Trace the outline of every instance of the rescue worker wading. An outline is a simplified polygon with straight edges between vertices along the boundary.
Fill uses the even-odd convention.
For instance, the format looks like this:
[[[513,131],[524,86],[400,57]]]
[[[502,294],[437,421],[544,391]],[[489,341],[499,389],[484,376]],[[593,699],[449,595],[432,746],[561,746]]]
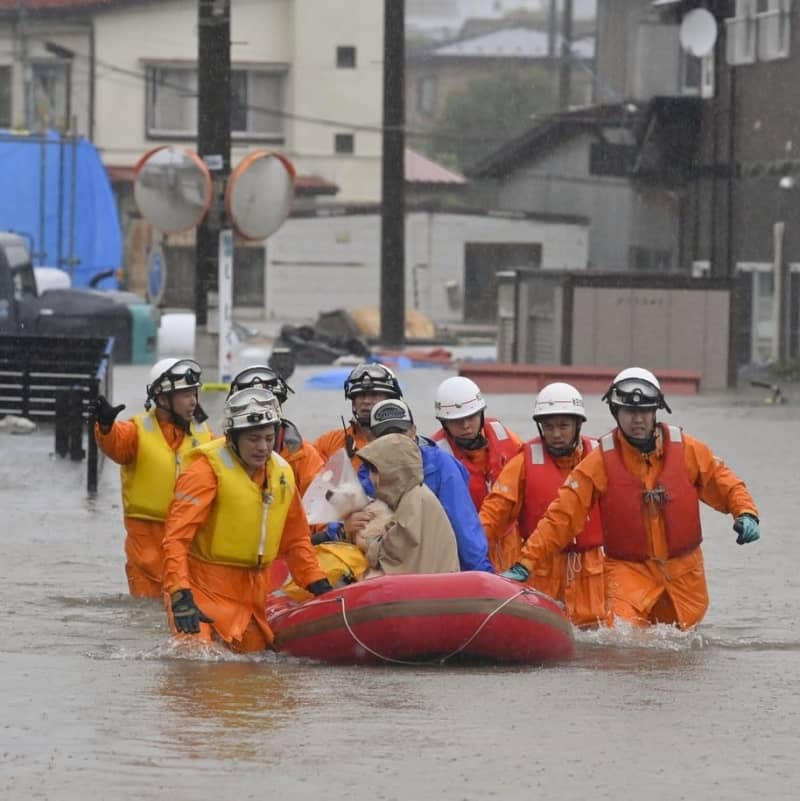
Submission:
[[[284,556],[296,582],[316,595],[329,591],[332,587],[320,568],[311,542],[308,524],[296,489],[291,467],[273,450],[279,421],[274,394],[264,389],[252,387],[233,394],[226,402],[224,413],[225,436],[193,450],[176,484],[174,497],[166,520],[164,540],[164,588],[173,631],[189,634],[199,633],[202,639],[220,638],[232,651],[251,652],[270,647],[274,638],[265,616],[270,564],[278,556]]]
[[[346,448],[356,473],[361,464],[360,460],[354,456],[355,452],[374,439],[370,431],[370,410],[377,402],[389,398],[402,398],[402,392],[395,374],[387,367],[379,363],[363,363],[353,369],[344,383],[344,394],[346,399],[351,401],[352,417],[349,424],[340,426],[320,435],[314,444],[324,463],[339,449]]]
[[[469,475],[468,485],[473,504],[478,512],[492,486],[507,463],[520,449],[521,441],[517,435],[496,419],[485,416],[486,403],[476,383],[466,377],[456,376],[445,380],[438,386],[435,402],[435,415],[442,427],[430,437],[438,447],[454,456],[466,469]],[[519,552],[520,534],[515,521],[504,535],[489,543],[489,557],[496,571],[506,570],[513,563]]]
[[[260,386],[272,392],[278,401],[277,410],[281,418],[274,450],[288,462],[292,469],[298,491],[302,496],[315,476],[320,472],[324,463],[316,449],[310,442],[304,440],[295,424],[283,416],[283,408],[289,394],[294,392],[284,379],[268,366],[254,365],[241,370],[231,381],[228,398],[234,393],[247,388]]]
[[[519,562],[503,575],[523,581],[542,564],[546,564],[580,532],[591,508],[599,502],[603,527],[607,603],[611,619],[623,619],[637,625],[668,623],[686,629],[700,623],[709,605],[701,543],[699,500],[720,511],[733,514],[739,545],[759,540],[759,523],[755,505],[745,485],[705,444],[685,434],[679,427],[656,423],[657,409],[669,409],[656,377],[648,370],[632,366],[618,373],[605,396],[618,427],[600,439],[600,446],[587,455],[569,475],[524,547]]]
[[[586,420],[583,398],[575,387],[566,383],[559,382],[546,385],[537,396],[533,414],[540,435],[524,444],[522,450],[505,466],[480,510],[480,518],[489,541],[502,536],[513,522],[518,521],[523,539],[533,531],[570,471],[597,446],[597,441],[581,435],[581,426]],[[606,619],[603,567],[602,532],[599,509],[595,505],[590,511],[583,530],[566,548],[554,554],[550,562],[538,564],[527,582],[536,589],[564,603],[570,620],[577,626],[594,626]]]
[[[144,412],[127,421],[114,422],[125,405],[113,406],[101,395],[93,402],[91,411],[96,420],[95,437],[99,447],[109,458],[121,465],[122,495],[126,533],[126,574],[131,595],[143,597],[161,597],[163,558],[161,546],[164,531],[163,525],[181,463],[191,449],[212,439],[213,434],[204,421],[206,417],[198,403],[201,370],[195,360],[168,358],[159,361],[151,368]]]

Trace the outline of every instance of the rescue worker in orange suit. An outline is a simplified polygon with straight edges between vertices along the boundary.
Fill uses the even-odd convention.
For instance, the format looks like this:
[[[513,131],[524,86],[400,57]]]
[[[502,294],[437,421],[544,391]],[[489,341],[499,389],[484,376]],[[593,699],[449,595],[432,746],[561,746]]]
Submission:
[[[284,379],[270,367],[262,365],[253,365],[242,370],[234,376],[231,381],[228,396],[243,389],[260,386],[272,392],[278,403],[277,409],[281,418],[274,450],[288,462],[294,474],[297,490],[302,496],[315,476],[319,473],[324,464],[314,445],[304,439],[295,424],[283,416],[283,409],[289,394],[294,392]]]
[[[481,507],[480,518],[489,541],[502,537],[513,523],[518,522],[523,539],[534,530],[568,474],[589,453],[597,447],[597,441],[581,435],[581,426],[586,420],[583,397],[574,386],[559,381],[545,386],[537,395],[533,415],[540,435],[525,443],[520,451],[503,469]],[[554,553],[551,559],[536,564],[527,582],[536,589],[562,602],[571,621],[577,626],[595,626],[606,618],[603,566],[602,533],[599,508],[593,505],[582,529],[566,547]]]
[[[430,437],[438,447],[454,456],[467,470],[469,492],[476,510],[480,511],[481,505],[506,464],[518,453],[522,444],[518,436],[496,419],[485,416],[486,403],[477,384],[466,377],[456,376],[445,380],[438,387],[435,400],[435,415],[442,427]],[[518,526],[515,521],[504,534],[496,536],[489,544],[489,557],[496,571],[500,572],[511,566],[519,552],[520,535]]]
[[[296,582],[316,596],[332,589],[318,562],[311,542],[309,528],[290,466],[273,450],[280,421],[273,393],[256,386],[233,394],[226,400],[223,423],[225,435],[192,451],[178,479],[165,524],[164,542],[164,590],[173,632],[199,635],[205,642],[217,638],[235,652],[252,652],[271,647],[274,637],[265,616],[271,563],[278,555],[285,558]]]
[[[679,427],[655,422],[658,409],[670,411],[656,377],[646,369],[633,366],[618,373],[605,395],[618,426],[600,439],[600,444],[571,472],[524,547],[520,559],[504,576],[522,581],[578,536],[592,507],[599,502],[603,527],[607,603],[611,621],[621,619],[640,626],[666,622],[687,630],[702,620],[709,605],[702,550],[699,501],[732,516],[739,545],[759,540],[759,522],[755,504],[744,483],[705,444],[685,434]]]
[[[95,438],[103,453],[121,466],[122,497],[125,528],[126,573],[131,596],[161,598],[163,558],[161,546],[164,531],[163,525],[181,463],[191,449],[211,440],[214,435],[205,422],[206,417],[198,403],[198,391],[201,385],[201,368],[191,359],[166,358],[159,361],[150,370],[145,412],[125,421],[115,421],[125,405],[112,406],[103,395],[92,402],[91,411],[96,421]]]
[[[339,449],[346,448],[356,474],[362,463],[354,454],[374,438],[370,432],[370,411],[377,402],[389,398],[399,399],[403,395],[398,381],[392,370],[380,363],[363,363],[356,366],[350,373],[344,384],[345,399],[351,401],[352,415],[350,423],[324,433],[318,437],[314,444],[322,459],[326,461]]]

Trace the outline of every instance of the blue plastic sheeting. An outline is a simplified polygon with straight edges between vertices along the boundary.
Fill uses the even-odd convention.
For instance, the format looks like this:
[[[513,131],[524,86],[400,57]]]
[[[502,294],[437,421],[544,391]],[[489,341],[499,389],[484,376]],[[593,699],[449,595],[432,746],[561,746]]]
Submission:
[[[122,235],[116,203],[106,170],[95,147],[86,139],[61,138],[57,132],[28,136],[0,130],[0,230],[10,230],[27,236],[31,242],[35,266],[56,266],[70,273],[74,287],[86,287],[96,273],[120,268],[122,261]],[[99,283],[101,288],[118,288],[116,278],[111,277]]]
[[[314,375],[309,377],[303,384],[303,388],[308,389],[332,389],[343,390],[345,381],[349,375],[353,368],[351,367],[336,367]]]
[[[303,389],[322,389],[343,391],[345,381],[354,367],[350,366],[348,367],[334,367],[309,377],[303,384]]]

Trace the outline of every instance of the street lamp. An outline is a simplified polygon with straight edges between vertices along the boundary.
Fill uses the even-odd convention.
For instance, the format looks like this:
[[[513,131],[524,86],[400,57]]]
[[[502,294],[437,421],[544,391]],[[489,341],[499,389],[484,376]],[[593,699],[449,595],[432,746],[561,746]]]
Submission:
[[[779,181],[778,185],[780,193],[779,212],[779,220],[775,222],[773,227],[774,245],[774,258],[773,267],[774,283],[773,306],[775,325],[775,334],[773,342],[773,363],[784,365],[791,353],[790,343],[789,302],[790,288],[788,262],[784,255],[786,203],[788,193],[794,189],[796,184],[795,178],[790,175],[783,175]]]

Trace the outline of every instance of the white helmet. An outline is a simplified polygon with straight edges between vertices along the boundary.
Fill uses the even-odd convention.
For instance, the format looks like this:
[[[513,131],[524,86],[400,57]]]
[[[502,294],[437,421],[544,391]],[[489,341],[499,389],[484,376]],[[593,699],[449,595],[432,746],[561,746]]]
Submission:
[[[280,422],[279,407],[277,399],[272,392],[261,387],[252,387],[233,393],[226,401],[223,413],[223,429],[224,433],[269,425],[277,426]]]
[[[437,390],[435,402],[435,417],[440,420],[451,420],[460,419],[471,416],[485,409],[486,403],[477,384],[468,378],[461,376],[456,376],[447,379],[440,384]]]
[[[662,393],[659,381],[651,371],[638,367],[631,367],[623,370],[617,374],[602,400],[607,401],[612,408],[617,406],[641,408],[664,409],[671,412]]]
[[[574,386],[563,382],[556,382],[547,385],[538,393],[534,408],[533,417],[535,421],[547,416],[560,415],[569,415],[577,417],[585,422],[586,418],[584,402],[582,396]]]
[[[181,389],[194,388],[199,388],[203,385],[200,379],[202,370],[199,364],[194,359],[169,357],[159,360],[150,370],[147,391],[148,399],[152,399],[161,394],[168,393]]]

